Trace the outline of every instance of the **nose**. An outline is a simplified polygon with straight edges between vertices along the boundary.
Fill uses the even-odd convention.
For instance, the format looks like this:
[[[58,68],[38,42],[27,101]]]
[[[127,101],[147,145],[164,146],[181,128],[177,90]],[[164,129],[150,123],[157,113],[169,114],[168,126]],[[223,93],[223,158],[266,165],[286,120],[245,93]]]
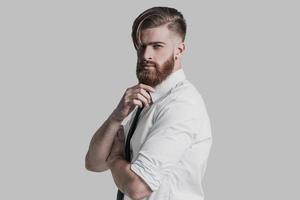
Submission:
[[[151,60],[152,62],[153,58],[153,52],[150,46],[146,46],[145,48],[142,48],[140,56],[141,56],[143,62],[144,62]]]

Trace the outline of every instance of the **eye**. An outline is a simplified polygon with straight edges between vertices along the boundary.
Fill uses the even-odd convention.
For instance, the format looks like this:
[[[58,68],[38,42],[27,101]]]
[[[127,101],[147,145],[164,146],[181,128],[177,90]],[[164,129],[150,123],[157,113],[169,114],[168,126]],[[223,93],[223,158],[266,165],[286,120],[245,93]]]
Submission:
[[[153,47],[156,49],[163,47],[160,45],[155,45]]]

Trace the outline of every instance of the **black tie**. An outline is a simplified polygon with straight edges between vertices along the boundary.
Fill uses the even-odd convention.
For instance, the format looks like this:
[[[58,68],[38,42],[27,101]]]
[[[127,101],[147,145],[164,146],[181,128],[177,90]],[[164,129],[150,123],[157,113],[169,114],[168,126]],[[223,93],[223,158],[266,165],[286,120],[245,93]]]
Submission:
[[[130,127],[129,132],[128,132],[126,141],[125,146],[125,158],[129,163],[131,160],[130,143],[130,141],[134,132],[136,128],[137,124],[139,118],[138,118],[141,112],[144,107],[143,105],[142,107],[138,107],[138,109],[135,116],[133,121]],[[119,189],[117,195],[117,200],[123,200],[124,196],[124,195]]]

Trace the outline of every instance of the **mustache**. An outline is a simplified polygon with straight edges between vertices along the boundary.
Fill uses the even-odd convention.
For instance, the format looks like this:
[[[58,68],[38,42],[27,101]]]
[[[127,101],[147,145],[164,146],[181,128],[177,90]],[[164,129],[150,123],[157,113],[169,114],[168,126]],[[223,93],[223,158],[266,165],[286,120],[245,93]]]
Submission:
[[[148,61],[146,62],[140,62],[137,64],[141,67],[148,66],[156,66],[158,65],[154,62],[152,61]]]

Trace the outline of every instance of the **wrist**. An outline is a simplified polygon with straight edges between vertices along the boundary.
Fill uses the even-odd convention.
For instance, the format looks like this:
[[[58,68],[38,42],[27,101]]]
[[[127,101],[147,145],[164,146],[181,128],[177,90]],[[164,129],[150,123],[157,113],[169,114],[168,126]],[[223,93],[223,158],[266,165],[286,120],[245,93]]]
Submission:
[[[118,115],[116,110],[115,110],[111,113],[110,118],[110,119],[116,122],[121,123],[123,123],[121,122],[125,119],[123,118],[119,115]]]

